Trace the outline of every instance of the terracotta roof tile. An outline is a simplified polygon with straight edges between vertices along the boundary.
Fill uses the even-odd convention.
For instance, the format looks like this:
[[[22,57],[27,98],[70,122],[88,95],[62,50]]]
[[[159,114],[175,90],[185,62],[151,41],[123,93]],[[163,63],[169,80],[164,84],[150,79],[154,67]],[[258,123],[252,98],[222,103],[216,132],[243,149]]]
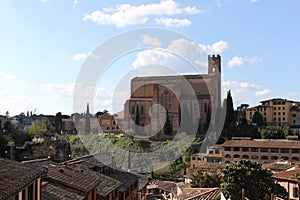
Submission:
[[[222,146],[225,147],[254,147],[261,148],[259,147],[268,148],[299,148],[300,150],[300,141],[282,140],[277,140],[273,139],[267,140],[262,139],[258,139],[256,140],[229,140],[225,142]]]
[[[69,199],[76,200],[81,200],[85,199],[85,196],[81,195],[76,192],[69,189],[65,188],[62,186],[58,186],[54,185],[51,183],[47,183],[42,185],[42,200],[71,200]]]
[[[153,180],[147,188],[152,188],[150,187],[161,189],[165,191],[167,191],[175,195],[177,195],[177,184],[174,182],[169,181]]]
[[[97,186],[97,194],[104,197],[105,196],[118,188],[123,184],[119,181],[110,177],[94,171],[89,168],[89,163],[83,160],[84,161],[79,161],[68,166],[75,170],[79,170],[83,173],[92,176],[96,177],[101,180],[100,181]]]
[[[27,163],[23,163],[6,159],[4,159],[0,158],[0,199],[6,199],[14,195],[25,187],[34,180],[45,175],[46,175],[46,170],[33,164]]]
[[[85,195],[90,191],[95,188],[99,184],[101,180],[97,177],[95,177],[91,175],[82,173],[84,171],[71,169],[65,166],[59,166],[59,165],[54,167],[49,165],[48,169],[48,173],[46,179],[52,182],[60,184],[77,190],[81,192]]]
[[[221,191],[217,188],[185,188],[182,193],[178,196],[178,200],[190,200],[194,199],[201,200],[211,200],[215,198],[220,192]]]
[[[283,171],[275,173],[273,176],[274,178],[288,180],[296,181],[298,180],[294,177],[293,176],[294,174],[299,173],[300,173],[300,168],[296,168],[293,170]]]
[[[121,188],[119,189],[122,191],[124,191],[129,189],[131,185],[133,185],[135,181],[136,181],[140,178],[138,176],[132,173],[119,169],[115,169],[115,173],[114,173],[110,175],[109,176],[121,182],[122,184]]]
[[[288,163],[284,163],[272,162],[274,163],[262,164],[262,167],[265,169],[270,169],[272,171],[277,171],[277,172],[281,171],[285,171],[295,166],[296,165]]]

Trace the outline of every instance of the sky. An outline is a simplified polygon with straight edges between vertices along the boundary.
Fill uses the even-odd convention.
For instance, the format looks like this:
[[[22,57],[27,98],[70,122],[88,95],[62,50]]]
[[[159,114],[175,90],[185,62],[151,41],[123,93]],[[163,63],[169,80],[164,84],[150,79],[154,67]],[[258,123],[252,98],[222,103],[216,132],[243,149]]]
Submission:
[[[271,98],[283,98],[300,101],[299,75],[300,59],[298,59],[300,50],[300,13],[298,9],[300,5],[300,0],[279,0],[275,1],[259,0],[184,0],[131,1],[67,0],[2,0],[0,4],[0,115],[4,115],[8,110],[11,116],[30,111],[36,114],[50,114],[55,115],[58,111],[69,115],[75,111],[73,106],[74,88],[84,67],[94,55],[98,48],[104,48],[103,44],[109,43],[110,47],[104,54],[109,64],[104,73],[99,76],[93,92],[95,100],[90,102],[91,112],[95,112],[106,109],[113,113],[120,111],[125,100],[129,98],[130,79],[137,75],[146,74],[155,75],[164,74],[163,66],[173,65],[176,72],[182,74],[186,73],[205,72],[204,60],[199,59],[204,52],[208,54],[220,54],[222,59],[222,82],[223,94],[231,90],[235,107],[245,102],[251,106],[258,105],[260,101]],[[107,54],[117,52],[135,39],[118,41],[114,38],[136,30],[150,28],[170,31],[186,37],[173,39],[172,35],[163,37],[159,30],[152,35],[145,33],[137,36],[137,40],[154,48],[143,49],[136,45],[136,49],[121,55],[110,61]],[[185,58],[192,61],[193,65],[198,67],[196,71],[186,63]],[[173,50],[180,53],[181,57],[171,54]],[[166,73],[171,73],[169,68]]]

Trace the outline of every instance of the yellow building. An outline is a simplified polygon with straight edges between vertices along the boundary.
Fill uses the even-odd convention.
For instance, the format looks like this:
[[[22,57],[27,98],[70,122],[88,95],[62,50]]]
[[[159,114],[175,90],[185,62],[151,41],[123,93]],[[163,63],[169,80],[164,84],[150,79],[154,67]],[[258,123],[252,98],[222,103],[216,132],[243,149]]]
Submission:
[[[252,123],[252,120],[255,112],[259,112],[263,117],[263,120],[266,125],[283,126],[288,126],[292,125],[292,116],[291,109],[294,105],[298,103],[290,100],[278,98],[272,98],[274,99],[265,100],[260,102],[261,104],[257,106],[249,108],[246,111],[246,118],[248,122],[248,123]]]

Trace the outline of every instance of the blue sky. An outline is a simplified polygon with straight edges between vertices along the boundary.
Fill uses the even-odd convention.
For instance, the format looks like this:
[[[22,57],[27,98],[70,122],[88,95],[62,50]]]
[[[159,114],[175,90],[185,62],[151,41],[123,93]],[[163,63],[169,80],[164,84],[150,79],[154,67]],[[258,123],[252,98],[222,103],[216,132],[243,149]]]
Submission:
[[[203,48],[208,54],[219,53],[222,57],[222,79],[224,91],[231,89],[235,106],[245,102],[253,106],[265,99],[278,97],[300,101],[299,75],[300,60],[298,59],[300,50],[300,14],[298,10],[300,4],[298,0],[283,1],[251,0],[196,0],[185,1],[181,0],[149,1],[102,1],[92,0],[88,1],[78,0],[71,1],[51,0],[33,0],[27,1],[5,0],[0,2],[0,82],[1,86],[0,95],[0,114],[4,115],[7,110],[12,115],[33,110],[36,114],[54,114],[59,111],[65,114],[71,114],[73,110],[73,90],[76,79],[85,60],[97,47],[114,36],[136,29],[151,27],[162,28],[174,31],[184,35],[197,43],[189,48]],[[140,50],[124,55],[113,62],[107,72],[99,81],[95,94],[95,102],[91,106],[94,111],[106,109],[112,111],[112,101],[116,88],[127,72],[142,65],[153,64],[156,60],[159,64],[164,54]],[[157,44],[161,42],[144,35],[143,39]],[[127,98],[129,91],[124,93],[119,103]],[[184,44],[177,41],[177,45]],[[119,111],[119,107],[112,112]]]

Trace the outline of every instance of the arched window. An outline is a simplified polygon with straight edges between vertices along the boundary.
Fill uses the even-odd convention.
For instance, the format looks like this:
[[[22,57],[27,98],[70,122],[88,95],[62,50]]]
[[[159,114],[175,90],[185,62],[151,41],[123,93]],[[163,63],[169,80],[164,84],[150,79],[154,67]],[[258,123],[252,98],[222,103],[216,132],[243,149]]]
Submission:
[[[225,158],[231,158],[231,155],[227,154],[226,153]]]
[[[243,155],[242,158],[245,159],[249,159],[249,155]]]
[[[271,160],[278,160],[278,157],[277,156],[273,156],[272,155]]]
[[[261,156],[261,160],[268,160],[268,156]]]
[[[281,159],[284,160],[289,160],[289,157],[285,156],[282,156]]]

